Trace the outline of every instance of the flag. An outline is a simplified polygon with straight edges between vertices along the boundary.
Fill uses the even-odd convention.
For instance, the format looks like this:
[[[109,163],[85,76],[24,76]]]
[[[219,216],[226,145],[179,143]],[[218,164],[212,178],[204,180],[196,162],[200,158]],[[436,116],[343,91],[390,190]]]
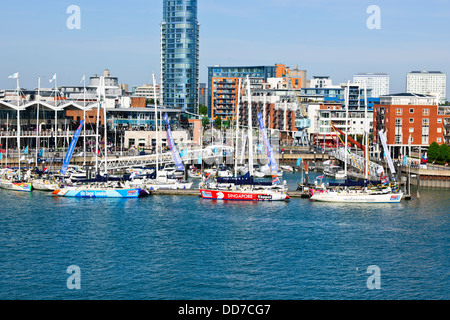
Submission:
[[[382,181],[381,181],[383,185],[387,185],[389,182],[389,178],[387,177],[382,178]]]
[[[324,178],[324,175],[320,176],[317,176],[316,179],[320,180]]]
[[[80,82],[80,83],[84,83],[82,82],[85,81],[85,75],[83,75],[83,77]]]
[[[45,167],[43,172],[45,173],[48,172],[48,167]]]
[[[28,147],[27,145],[24,151],[24,154],[28,154]]]
[[[84,120],[82,120],[78,128],[75,133],[73,138],[70,144],[64,160],[62,168],[60,171],[61,174],[64,175],[66,174],[72,155],[79,137],[80,133],[81,130],[84,124]]]
[[[26,160],[25,155],[23,155],[20,159],[19,161],[23,161]]]
[[[279,177],[274,177],[276,178],[272,180],[272,184],[279,184],[280,182],[278,178]]]
[[[185,169],[184,164],[183,166],[182,160],[175,144],[170,127],[169,119],[167,113],[165,113],[164,118],[165,123],[166,121],[167,129],[167,139],[170,149],[172,153],[173,159],[175,163],[178,172],[179,171],[184,171]]]
[[[38,154],[39,157],[42,157],[43,153],[43,149],[40,149],[39,153]]]
[[[130,179],[134,179],[137,175],[137,172],[135,171],[134,170],[130,176]]]
[[[54,76],[49,80],[49,83],[52,83],[55,79],[56,81],[56,74],[52,75]]]
[[[15,79],[19,78],[19,73],[16,73],[8,77],[10,79]]]

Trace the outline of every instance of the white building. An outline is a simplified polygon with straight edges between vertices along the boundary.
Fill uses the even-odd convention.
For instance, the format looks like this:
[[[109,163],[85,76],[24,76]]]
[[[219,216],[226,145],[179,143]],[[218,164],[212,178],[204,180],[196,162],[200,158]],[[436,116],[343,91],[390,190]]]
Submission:
[[[380,97],[380,104],[383,105],[438,105],[438,98],[433,95],[420,94],[406,93],[399,93],[397,94],[392,94]]]
[[[138,97],[144,97],[147,99],[155,99],[155,94],[154,85],[152,84],[146,84],[137,87],[133,87],[133,96]],[[160,86],[156,84],[156,96],[159,101],[160,98]]]
[[[425,71],[413,71],[407,74],[407,87],[406,89],[407,93],[426,94],[430,94],[435,95],[438,99],[440,103],[445,103],[446,99],[446,74],[439,71],[428,71],[430,72]]]
[[[336,87],[338,86],[333,86],[332,79],[331,80],[329,76],[313,76],[313,79],[309,80],[308,83],[309,83],[308,88],[331,88]]]
[[[388,74],[384,73],[359,73],[353,76],[353,83],[360,84],[364,87],[364,83],[366,83],[367,89],[372,89],[372,97],[377,98],[383,95],[388,95],[389,93],[390,82],[390,78]]]

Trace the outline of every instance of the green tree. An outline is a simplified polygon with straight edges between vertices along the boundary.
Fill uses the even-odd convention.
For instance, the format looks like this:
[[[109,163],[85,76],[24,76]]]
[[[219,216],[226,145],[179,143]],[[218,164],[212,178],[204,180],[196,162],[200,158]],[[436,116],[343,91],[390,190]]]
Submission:
[[[207,115],[207,106],[200,104],[199,107],[199,114],[202,115]]]
[[[219,130],[221,129],[222,125],[222,117],[219,115],[214,121],[214,127]]]
[[[437,159],[445,162],[449,160],[450,160],[450,150],[448,145],[447,144],[443,144],[439,147],[438,151],[438,155]]]
[[[433,160],[437,160],[438,158],[439,144],[435,142],[433,142],[428,149],[427,154],[429,158],[429,159]]]
[[[206,116],[203,116],[202,119],[202,125],[205,130],[209,127],[210,123],[210,119]]]

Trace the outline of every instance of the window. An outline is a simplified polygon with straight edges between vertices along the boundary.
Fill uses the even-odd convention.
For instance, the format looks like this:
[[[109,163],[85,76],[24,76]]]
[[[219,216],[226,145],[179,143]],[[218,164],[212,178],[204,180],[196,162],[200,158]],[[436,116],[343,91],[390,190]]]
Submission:
[[[437,143],[441,143],[442,141],[442,139],[441,138],[437,138]]]
[[[427,109],[423,109],[423,115],[426,116],[430,115],[430,109],[426,108]]]
[[[410,118],[409,121],[409,123],[414,123],[414,118]]]
[[[401,108],[397,108],[395,111],[395,115],[402,115],[403,113]]]
[[[437,121],[437,123],[442,123],[442,118],[438,118]]]
[[[423,118],[422,121],[422,125],[424,125],[428,126],[429,124],[429,119],[427,118]]]
[[[442,133],[442,128],[437,128],[437,133]]]
[[[414,133],[414,128],[409,128],[409,133]]]
[[[414,108],[410,108],[409,111],[409,113],[414,113]]]

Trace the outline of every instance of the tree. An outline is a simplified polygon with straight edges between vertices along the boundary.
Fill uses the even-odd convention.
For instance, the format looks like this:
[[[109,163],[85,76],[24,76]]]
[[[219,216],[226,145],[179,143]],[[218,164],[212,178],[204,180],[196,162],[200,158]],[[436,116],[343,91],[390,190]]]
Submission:
[[[210,123],[210,119],[206,116],[203,116],[202,119],[202,125],[205,130],[209,127]]]
[[[427,154],[429,159],[433,160],[437,160],[438,158],[439,144],[435,142],[433,142],[428,149]]]
[[[214,121],[214,127],[219,130],[221,129],[222,125],[222,117],[219,115]]]
[[[202,115],[207,115],[207,106],[200,104],[199,107],[199,114]]]
[[[447,144],[442,144],[439,148],[437,154],[438,152],[438,156],[437,159],[445,162],[449,160],[450,160],[450,150]]]

